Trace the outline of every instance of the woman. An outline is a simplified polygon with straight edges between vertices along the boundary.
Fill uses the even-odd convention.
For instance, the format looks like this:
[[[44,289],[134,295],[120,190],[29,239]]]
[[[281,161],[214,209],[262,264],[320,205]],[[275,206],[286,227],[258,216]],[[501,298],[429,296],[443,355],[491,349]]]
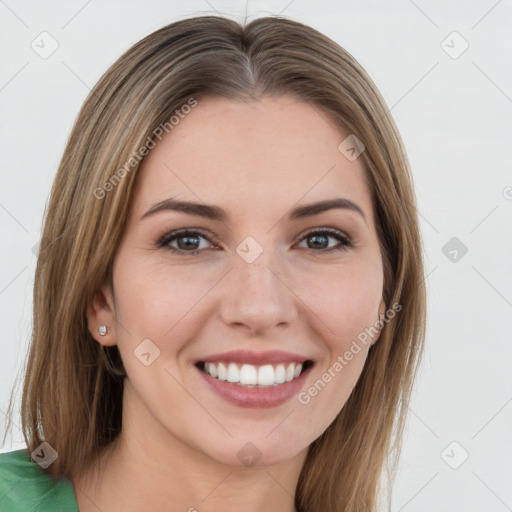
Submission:
[[[100,79],[79,113],[54,182],[41,243],[34,288],[34,328],[22,399],[22,423],[27,449],[0,455],[0,510],[158,510],[374,511],[387,461],[396,464],[407,407],[424,340],[425,300],[421,247],[412,181],[400,136],[376,87],[354,58],[327,37],[300,23],[278,17],[260,18],[244,26],[220,17],[198,17],[174,23],[154,32],[128,50]]]

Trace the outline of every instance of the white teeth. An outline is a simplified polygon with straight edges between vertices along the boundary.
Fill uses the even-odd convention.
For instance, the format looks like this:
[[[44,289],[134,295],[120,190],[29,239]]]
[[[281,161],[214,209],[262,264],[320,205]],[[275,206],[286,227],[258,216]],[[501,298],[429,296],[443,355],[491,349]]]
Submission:
[[[220,362],[217,366],[217,376],[218,379],[223,381],[227,379],[227,371],[225,366],[221,363]],[[214,363],[210,363],[210,369],[212,366],[216,366]],[[214,376],[212,372],[210,370],[210,375]]]
[[[240,373],[240,377],[239,382],[243,385],[256,385],[258,382],[258,373],[256,367],[248,364],[244,364],[241,368]]]
[[[272,365],[264,365],[259,368],[258,375],[258,384],[266,386],[273,385],[275,381],[274,380],[274,370]]]
[[[276,383],[284,383],[286,379],[285,378],[285,368],[283,364],[280,364],[276,366],[274,374],[274,379]]]
[[[230,363],[228,367],[227,374],[227,381],[230,382],[239,382],[240,380],[240,373],[238,368],[235,363]]]
[[[210,363],[204,363],[204,371],[208,374],[215,378],[244,386],[272,386],[291,381],[300,376],[303,366],[302,364],[293,363],[285,364],[281,363],[274,366],[270,364],[260,366],[256,366],[249,364],[242,364],[240,369],[236,363]]]
[[[217,367],[217,366],[211,363],[205,363],[205,371],[211,375],[211,376],[216,377],[218,376]]]
[[[294,376],[294,374],[295,364],[291,363],[292,364],[289,364],[286,370],[285,377],[286,382],[293,380]]]

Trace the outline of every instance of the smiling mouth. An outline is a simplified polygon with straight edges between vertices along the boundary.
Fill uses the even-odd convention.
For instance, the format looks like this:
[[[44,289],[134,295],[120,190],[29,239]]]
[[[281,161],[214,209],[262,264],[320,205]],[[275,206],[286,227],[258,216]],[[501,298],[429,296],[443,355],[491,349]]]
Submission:
[[[302,363],[285,363],[258,365],[246,364],[240,364],[232,362],[206,362],[200,361],[195,365],[198,369],[217,380],[228,382],[240,387],[251,388],[265,388],[281,386],[298,378],[306,371],[313,366],[313,361],[307,360]]]

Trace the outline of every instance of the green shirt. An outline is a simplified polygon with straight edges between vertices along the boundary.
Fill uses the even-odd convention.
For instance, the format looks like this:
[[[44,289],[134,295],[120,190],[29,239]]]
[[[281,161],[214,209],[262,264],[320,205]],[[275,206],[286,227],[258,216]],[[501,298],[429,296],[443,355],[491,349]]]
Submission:
[[[0,512],[79,512],[73,488],[69,479],[54,479],[43,470],[37,463],[33,461],[29,452],[25,449],[0,454]]]

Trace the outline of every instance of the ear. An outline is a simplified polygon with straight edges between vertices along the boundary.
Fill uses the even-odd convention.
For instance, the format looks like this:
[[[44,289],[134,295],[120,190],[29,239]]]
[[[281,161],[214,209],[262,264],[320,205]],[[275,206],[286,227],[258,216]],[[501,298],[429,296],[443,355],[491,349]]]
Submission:
[[[378,314],[378,318],[375,324],[375,325],[379,332],[378,333],[371,341],[371,345],[373,345],[380,339],[381,331],[385,324],[384,321],[386,308],[386,304],[382,298],[379,307]]]
[[[386,307],[383,297],[379,306],[379,319],[383,319],[385,315]]]
[[[96,341],[102,345],[107,346],[112,346],[117,344],[117,336],[113,295],[110,284],[104,284],[96,292],[87,309],[87,317],[89,330]],[[100,326],[107,326],[107,331],[105,335],[101,335],[99,330]]]

